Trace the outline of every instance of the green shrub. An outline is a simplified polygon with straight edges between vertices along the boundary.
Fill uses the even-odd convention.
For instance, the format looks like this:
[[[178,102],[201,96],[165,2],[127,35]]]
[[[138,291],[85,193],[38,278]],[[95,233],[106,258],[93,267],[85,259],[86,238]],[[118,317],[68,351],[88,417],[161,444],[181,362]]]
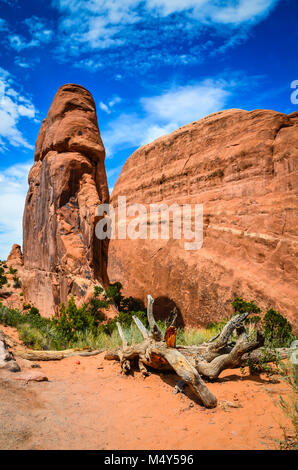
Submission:
[[[18,330],[19,332],[20,338],[24,343],[27,347],[29,347],[33,349],[40,350],[46,349],[47,344],[47,340],[41,330],[35,327],[32,327],[32,325],[28,323],[24,323],[26,324],[21,325]]]
[[[67,305],[62,304],[60,310],[60,314],[58,318],[52,318],[52,324],[62,336],[68,341],[75,341],[77,338],[77,333],[87,330],[95,336],[98,332],[99,324],[105,319],[105,315],[102,310],[108,307],[108,302],[100,300],[96,297],[101,293],[101,288],[95,288],[93,297],[88,305],[85,304],[78,308],[76,305],[75,300],[72,294]]]
[[[144,326],[149,328],[146,311],[141,303],[132,297],[127,298],[121,294],[122,287],[120,283],[110,285],[105,294],[100,286],[94,287],[94,295],[88,304],[77,308],[73,295],[66,305],[62,304],[59,316],[50,319],[41,317],[38,309],[28,304],[23,304],[24,312],[8,308],[0,303],[0,323],[18,328],[20,332],[22,339],[26,345],[36,349],[66,349],[72,347],[82,347],[109,348],[121,345],[121,340],[117,330],[117,321],[121,324],[128,340],[132,342],[142,342],[142,337],[133,321],[134,314],[140,319]],[[263,328],[266,341],[265,355],[274,353],[273,347],[288,346],[293,339],[291,324],[280,314],[271,309],[266,314],[261,324]],[[186,345],[199,344],[209,340],[220,332],[228,320],[224,319],[217,322],[209,323],[206,328],[193,328],[177,329],[177,344]],[[249,311],[257,314],[262,311],[253,303],[238,297],[232,302],[234,314]],[[105,311],[111,303],[121,308],[117,316],[105,323]],[[250,338],[256,335],[255,325],[260,322],[258,314],[255,322],[248,331]],[[157,323],[164,333],[166,327],[165,322],[158,319]],[[273,359],[278,363],[278,357]],[[266,370],[269,371],[269,365]]]
[[[0,288],[2,288],[6,283],[7,285],[7,277],[5,276],[5,272],[3,267],[0,267]]]
[[[275,347],[289,347],[291,343],[294,339],[294,335],[292,333],[292,327],[288,320],[284,317],[278,312],[273,309],[269,309],[266,313],[263,319],[262,324],[265,338],[266,342],[270,344]]]
[[[24,317],[18,310],[10,309],[6,307],[1,303],[0,304],[0,323],[4,324],[5,326],[9,326],[16,327],[24,321],[23,317]]]
[[[20,288],[21,286],[21,282],[19,278],[20,277],[15,276],[13,277],[14,283],[13,287],[16,288]]]
[[[236,297],[232,302],[232,306],[234,311],[233,315],[246,313],[246,312],[250,314],[248,318],[243,322],[247,324],[252,324],[256,325],[261,321],[261,317],[258,315],[251,316],[252,313],[258,314],[261,313],[261,309],[253,302],[255,301],[247,301],[240,297]]]
[[[116,323],[119,322],[124,328],[128,328],[132,325],[133,321],[133,316],[137,317],[143,322],[144,326],[148,327],[148,323],[146,311],[142,303],[132,297],[127,298],[121,294],[122,284],[119,282],[117,282],[112,284],[107,288],[105,293],[105,297],[108,303],[115,305],[119,312],[118,316],[109,321],[106,325],[101,325],[99,332],[111,335],[116,328]]]
[[[11,265],[9,268],[9,274],[14,275],[18,272],[16,268],[15,270]]]

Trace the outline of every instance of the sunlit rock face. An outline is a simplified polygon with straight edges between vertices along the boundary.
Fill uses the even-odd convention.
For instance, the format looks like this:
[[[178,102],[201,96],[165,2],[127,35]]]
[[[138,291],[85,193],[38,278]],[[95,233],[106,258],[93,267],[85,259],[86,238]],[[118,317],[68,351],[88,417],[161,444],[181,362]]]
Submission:
[[[181,128],[172,133],[138,149],[127,161],[110,197],[116,211],[119,196],[126,196],[128,205],[135,203],[148,205],[152,203],[203,204],[204,218],[203,247],[196,251],[185,251],[184,240],[111,240],[109,245],[108,270],[110,281],[119,281],[123,284],[125,293],[145,301],[148,293],[155,298],[156,312],[164,315],[175,305],[179,308],[181,321],[189,325],[200,325],[227,316],[231,311],[230,303],[236,295],[250,300],[254,299],[264,310],[272,306],[293,321],[297,318],[298,293],[297,288],[297,169],[298,153],[298,112],[288,115],[268,110],[247,111],[236,109],[217,113]]]
[[[46,118],[43,122],[37,140],[35,150],[35,162],[29,173],[29,188],[26,200],[23,221],[23,257],[24,265],[22,278],[25,300],[37,306],[43,315],[50,316],[57,311],[61,302],[66,300],[71,291],[82,301],[88,298],[95,282],[106,282],[106,254],[104,244],[95,237],[96,209],[98,205],[109,200],[109,196],[104,162],[105,158],[105,150],[101,139],[97,121],[95,104],[91,95],[86,89],[78,85],[66,84],[59,89],[53,101]]]

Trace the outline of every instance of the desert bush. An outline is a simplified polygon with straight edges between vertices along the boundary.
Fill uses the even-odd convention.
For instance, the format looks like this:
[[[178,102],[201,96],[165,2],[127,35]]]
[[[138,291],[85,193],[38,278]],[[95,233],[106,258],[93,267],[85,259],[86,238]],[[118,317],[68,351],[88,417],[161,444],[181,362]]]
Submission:
[[[0,270],[0,288],[2,288],[6,283],[7,285],[7,277],[5,275],[5,271],[3,267],[1,265]]]
[[[262,320],[260,315],[262,311],[253,301],[247,301],[238,296],[232,303],[232,306],[235,314],[233,315],[246,312],[250,313],[254,313],[257,315],[249,316],[245,321],[245,323],[253,326],[262,328],[265,339],[265,347],[269,348],[288,347],[295,338],[292,332],[292,327],[288,320],[283,315],[271,308],[267,311]]]
[[[10,266],[8,272],[9,274],[14,275],[18,272],[16,268],[15,270],[12,266]]]
[[[34,327],[29,323],[25,323],[21,325],[20,325],[18,329],[20,338],[26,346],[32,348],[32,349],[41,350],[46,349],[47,342],[47,338],[46,337],[41,330],[35,327]]]
[[[23,310],[30,310],[31,306],[31,304],[27,304],[23,303]]]
[[[253,302],[255,301],[248,301],[240,297],[236,297],[232,302],[232,306],[234,311],[233,315],[240,314],[242,314],[246,312],[250,314],[250,316],[246,319],[244,323],[248,324],[252,324],[256,326],[261,321],[261,317],[258,314],[261,313],[261,309]],[[257,315],[251,315],[252,313],[256,314]]]
[[[126,297],[122,295],[122,285],[119,281],[115,283],[110,285],[106,290],[105,294],[105,298],[109,304],[115,305],[119,312],[118,316],[108,322],[100,327],[100,333],[105,333],[111,335],[116,328],[116,323],[118,322],[125,328],[129,328],[132,324],[133,320],[133,316],[138,317],[143,323],[148,328],[148,323],[146,311],[142,303],[136,299],[132,297]]]
[[[13,287],[16,288],[20,288],[21,286],[21,282],[19,277],[18,276],[14,276],[13,279],[14,283]]]
[[[292,327],[288,320],[284,317],[278,312],[273,309],[269,309],[266,313],[263,319],[262,324],[266,343],[275,347],[289,347],[291,343],[295,338],[292,332]]]
[[[71,296],[66,307],[63,302],[60,309],[60,316],[57,318],[54,317],[52,320],[53,325],[61,335],[63,337],[68,341],[75,341],[78,332],[83,331],[89,329],[95,333],[96,326],[96,320],[94,316],[90,314],[85,305],[79,308],[76,305],[75,300],[73,296]]]
[[[120,322],[128,340],[137,343],[143,340],[133,321],[133,315],[137,316],[148,329],[148,322],[145,309],[139,301],[131,297],[127,298],[121,294],[122,287],[120,283],[115,283],[110,286],[105,293],[99,285],[95,287],[93,296],[89,303],[80,307],[76,305],[75,298],[71,296],[66,306],[62,303],[59,316],[48,319],[42,317],[37,309],[29,304],[23,304],[23,312],[7,308],[0,304],[0,323],[18,328],[25,344],[35,349],[64,349],[72,347],[89,347],[108,349],[121,345],[121,340],[118,333],[116,323]],[[279,366],[279,358],[273,347],[288,346],[294,338],[290,323],[280,314],[271,309],[269,309],[261,322],[259,315],[249,324],[248,333],[252,340],[256,334],[256,325],[263,327],[266,340],[266,348],[264,348],[264,361],[273,355],[275,366]],[[200,344],[209,340],[220,332],[228,320],[224,319],[217,322],[209,323],[206,328],[178,328],[177,335],[177,344],[184,345],[191,345]],[[258,315],[262,310],[252,301],[248,302],[238,296],[232,303],[234,314],[249,311]],[[106,322],[105,311],[112,303],[120,310],[116,317]],[[248,364],[252,373],[270,372],[273,367],[265,365],[256,366]],[[163,333],[166,328],[165,322],[158,320],[157,322]]]

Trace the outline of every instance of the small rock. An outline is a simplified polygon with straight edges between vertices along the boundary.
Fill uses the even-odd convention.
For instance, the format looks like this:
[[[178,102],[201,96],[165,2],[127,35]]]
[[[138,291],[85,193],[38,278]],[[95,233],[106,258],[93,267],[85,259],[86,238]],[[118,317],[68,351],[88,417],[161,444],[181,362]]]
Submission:
[[[20,375],[16,378],[19,380],[22,380],[26,382],[27,383],[30,381],[40,382],[44,381],[48,381],[48,377],[44,374],[40,373],[37,374],[29,373],[27,374]]]

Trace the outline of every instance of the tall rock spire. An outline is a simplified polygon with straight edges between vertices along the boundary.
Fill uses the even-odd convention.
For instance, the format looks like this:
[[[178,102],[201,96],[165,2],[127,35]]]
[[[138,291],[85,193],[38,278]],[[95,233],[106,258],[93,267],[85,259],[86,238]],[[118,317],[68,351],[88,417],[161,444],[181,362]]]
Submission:
[[[80,85],[68,84],[60,87],[50,107],[47,117],[43,122],[37,140],[35,150],[35,162],[29,173],[29,188],[26,200],[23,221],[23,254],[24,264],[23,287],[25,298],[39,308],[42,314],[50,316],[58,309],[61,302],[66,300],[71,291],[82,299],[87,297],[95,282],[104,282],[106,277],[106,255],[103,243],[95,237],[96,209],[99,204],[108,202],[109,196],[104,162],[105,152],[98,127],[95,103],[90,93]]]

